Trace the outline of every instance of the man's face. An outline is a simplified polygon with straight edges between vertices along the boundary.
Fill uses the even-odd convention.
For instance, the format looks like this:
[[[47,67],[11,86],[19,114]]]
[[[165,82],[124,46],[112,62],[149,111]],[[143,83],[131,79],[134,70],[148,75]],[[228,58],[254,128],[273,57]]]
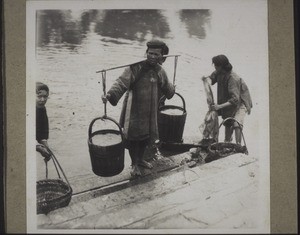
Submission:
[[[160,48],[149,48],[147,54],[147,58],[148,62],[152,65],[156,65],[161,59],[162,57],[162,53]]]

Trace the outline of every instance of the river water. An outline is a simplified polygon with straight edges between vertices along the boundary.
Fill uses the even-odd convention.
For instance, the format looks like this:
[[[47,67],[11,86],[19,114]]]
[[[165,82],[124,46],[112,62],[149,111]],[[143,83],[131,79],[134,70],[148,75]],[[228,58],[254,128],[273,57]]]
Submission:
[[[49,143],[51,147],[58,155],[63,166],[69,168],[68,175],[73,176],[90,173],[91,169],[87,145],[89,123],[95,118],[104,115],[104,109],[101,99],[103,92],[103,84],[101,78],[101,74],[96,71],[143,60],[145,58],[146,42],[154,37],[166,42],[170,50],[169,54],[179,54],[175,80],[176,91],[184,97],[187,113],[187,117],[183,136],[184,140],[194,137],[201,139],[201,134],[198,127],[202,123],[208,108],[201,78],[204,75],[209,75],[214,69],[211,62],[212,57],[219,54],[227,55],[235,70],[247,83],[251,93],[254,106],[252,114],[246,118],[244,134],[251,152],[259,153],[260,147],[256,147],[258,142],[267,136],[263,125],[268,118],[268,77],[267,16],[265,6],[262,1],[253,1],[255,5],[245,1],[240,8],[222,6],[203,9],[178,10],[174,9],[148,10],[37,10],[37,25],[35,61],[36,80],[44,82],[50,87],[50,98],[47,104],[47,109],[50,122],[50,136]],[[116,107],[107,104],[107,115],[118,120],[122,103],[122,99]],[[172,82],[174,78],[174,57],[167,59],[163,66]],[[123,69],[107,71],[106,87],[109,88],[117,77],[122,73]],[[166,103],[182,106],[182,100],[175,97]],[[102,128],[114,124],[108,123],[99,123],[92,128]]]

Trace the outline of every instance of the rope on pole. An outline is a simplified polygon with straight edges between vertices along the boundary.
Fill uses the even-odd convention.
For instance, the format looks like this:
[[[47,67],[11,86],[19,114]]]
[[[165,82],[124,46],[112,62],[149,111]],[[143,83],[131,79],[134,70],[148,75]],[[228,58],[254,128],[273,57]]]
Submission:
[[[104,71],[100,74],[102,74],[102,78],[103,90],[104,96],[106,96],[106,71]],[[107,114],[107,110],[106,101],[104,104],[104,115],[106,118]]]
[[[177,67],[178,57],[178,55],[176,55],[174,59],[174,74],[173,81],[173,85],[175,85],[175,80]]]

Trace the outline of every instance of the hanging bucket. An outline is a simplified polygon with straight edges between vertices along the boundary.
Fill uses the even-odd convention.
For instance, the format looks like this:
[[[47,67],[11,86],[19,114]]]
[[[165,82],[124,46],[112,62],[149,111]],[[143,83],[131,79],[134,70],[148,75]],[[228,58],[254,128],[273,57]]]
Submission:
[[[124,168],[124,139],[123,134],[121,128],[117,122],[113,119],[106,116],[96,118],[90,123],[88,133],[88,144],[91,162],[93,171],[96,175],[106,177],[113,176],[118,174],[122,172]],[[101,119],[100,120],[104,121],[106,119],[112,121],[118,126],[119,130],[111,129],[105,129],[92,132],[92,127],[97,120]]]
[[[183,98],[180,94],[176,93],[174,93],[180,97],[183,103],[183,107],[176,106],[172,105],[162,105],[162,102],[166,100],[166,97],[164,96],[159,100],[158,111],[158,125],[159,137],[160,141],[170,143],[179,143],[184,142],[182,138],[187,114],[185,106],[185,102]]]
[[[235,143],[225,142],[216,142],[209,145],[208,150],[208,155],[206,159],[205,160],[206,163],[222,158],[223,158],[236,153],[242,153],[248,155],[248,152],[246,144],[242,130],[241,133],[244,144],[244,146],[239,145]],[[233,120],[231,121],[237,122],[241,129],[241,125],[236,119],[232,118],[228,117],[230,118],[226,118],[220,125],[219,128],[228,120]]]

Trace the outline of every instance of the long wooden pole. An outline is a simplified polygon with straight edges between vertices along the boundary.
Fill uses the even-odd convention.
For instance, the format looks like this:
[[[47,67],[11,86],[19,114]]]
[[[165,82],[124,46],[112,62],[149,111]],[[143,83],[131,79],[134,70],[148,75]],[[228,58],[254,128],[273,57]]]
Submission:
[[[97,71],[95,72],[98,73],[107,71],[121,68],[126,67],[127,67],[136,63],[138,63],[146,60],[142,60],[134,63],[123,65],[118,66],[110,68]],[[181,55],[165,55],[163,56],[164,58],[169,57],[177,57]]]

